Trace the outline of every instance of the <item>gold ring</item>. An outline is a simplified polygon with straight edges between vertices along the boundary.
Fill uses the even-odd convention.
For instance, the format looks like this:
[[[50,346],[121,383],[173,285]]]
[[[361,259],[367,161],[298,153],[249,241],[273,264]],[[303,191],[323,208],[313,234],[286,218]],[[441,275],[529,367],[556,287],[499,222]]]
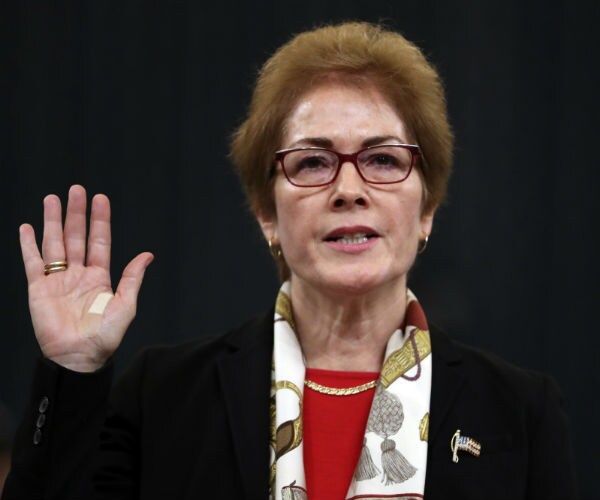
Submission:
[[[66,261],[55,261],[44,265],[44,274],[47,275],[57,272],[64,271],[68,268],[68,262]]]

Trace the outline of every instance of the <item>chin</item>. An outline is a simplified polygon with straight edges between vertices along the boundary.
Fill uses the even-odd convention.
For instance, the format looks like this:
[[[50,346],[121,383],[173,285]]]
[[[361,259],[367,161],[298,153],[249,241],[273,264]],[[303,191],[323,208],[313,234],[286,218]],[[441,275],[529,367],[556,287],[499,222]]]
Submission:
[[[339,295],[350,296],[356,296],[365,295],[384,287],[398,285],[404,282],[401,275],[397,274],[393,276],[383,273],[367,269],[363,266],[358,269],[352,265],[353,269],[331,269],[321,275],[313,282],[313,286],[318,289]]]

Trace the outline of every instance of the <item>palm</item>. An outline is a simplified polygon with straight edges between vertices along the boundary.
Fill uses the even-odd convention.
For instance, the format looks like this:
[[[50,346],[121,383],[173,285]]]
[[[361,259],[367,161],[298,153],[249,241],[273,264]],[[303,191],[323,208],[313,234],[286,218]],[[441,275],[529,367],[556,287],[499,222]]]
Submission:
[[[102,294],[112,293],[109,269],[110,259],[110,206],[107,198],[101,195],[94,197],[90,220],[90,232],[86,246],[85,192],[81,186],[73,186],[70,192],[64,231],[62,229],[60,202],[57,197],[47,197],[44,202],[44,236],[42,246],[43,261],[36,244],[33,229],[28,225],[21,226],[21,245],[29,286],[29,306],[36,337],[44,355],[66,367],[86,371],[98,368],[116,349],[135,314],[137,295],[145,269],[152,259],[152,255],[147,253],[140,254],[126,267],[113,298],[108,301],[106,308],[98,307]],[[67,271],[43,275],[44,263],[66,259],[70,263]]]
[[[103,291],[111,290],[110,279],[102,269],[70,266],[69,273],[50,275],[32,283],[29,288],[29,303],[35,330],[38,334],[38,340],[46,355],[51,356],[53,351],[62,350],[65,344],[69,344],[89,338],[101,332],[87,332],[85,323],[86,313],[96,296]]]

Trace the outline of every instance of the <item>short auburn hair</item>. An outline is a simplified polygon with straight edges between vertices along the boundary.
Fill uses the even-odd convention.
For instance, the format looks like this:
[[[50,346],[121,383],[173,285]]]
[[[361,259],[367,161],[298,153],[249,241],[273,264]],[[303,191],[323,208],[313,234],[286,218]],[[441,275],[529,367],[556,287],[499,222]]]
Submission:
[[[278,49],[264,64],[258,74],[246,119],[232,135],[230,155],[239,175],[251,209],[255,215],[270,219],[276,215],[273,187],[274,183],[273,168],[275,151],[281,148],[287,119],[301,97],[311,88],[328,79],[359,86],[371,85],[381,92],[405,123],[413,141],[420,146],[422,155],[416,165],[424,184],[424,212],[435,209],[445,198],[452,162],[453,136],[448,120],[444,88],[438,73],[419,48],[398,33],[379,25],[363,22],[347,22],[325,26],[298,34]]]

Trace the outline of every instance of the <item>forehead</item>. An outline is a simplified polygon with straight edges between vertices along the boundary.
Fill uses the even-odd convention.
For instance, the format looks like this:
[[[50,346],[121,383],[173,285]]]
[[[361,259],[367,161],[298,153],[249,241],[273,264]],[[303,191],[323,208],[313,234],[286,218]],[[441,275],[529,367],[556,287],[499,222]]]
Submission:
[[[373,86],[358,86],[327,82],[313,87],[300,98],[292,109],[285,123],[282,148],[291,147],[312,138],[328,139],[337,147],[351,146],[362,143],[370,137],[382,137],[393,136],[404,142],[408,142],[406,126],[395,109],[379,90]]]

